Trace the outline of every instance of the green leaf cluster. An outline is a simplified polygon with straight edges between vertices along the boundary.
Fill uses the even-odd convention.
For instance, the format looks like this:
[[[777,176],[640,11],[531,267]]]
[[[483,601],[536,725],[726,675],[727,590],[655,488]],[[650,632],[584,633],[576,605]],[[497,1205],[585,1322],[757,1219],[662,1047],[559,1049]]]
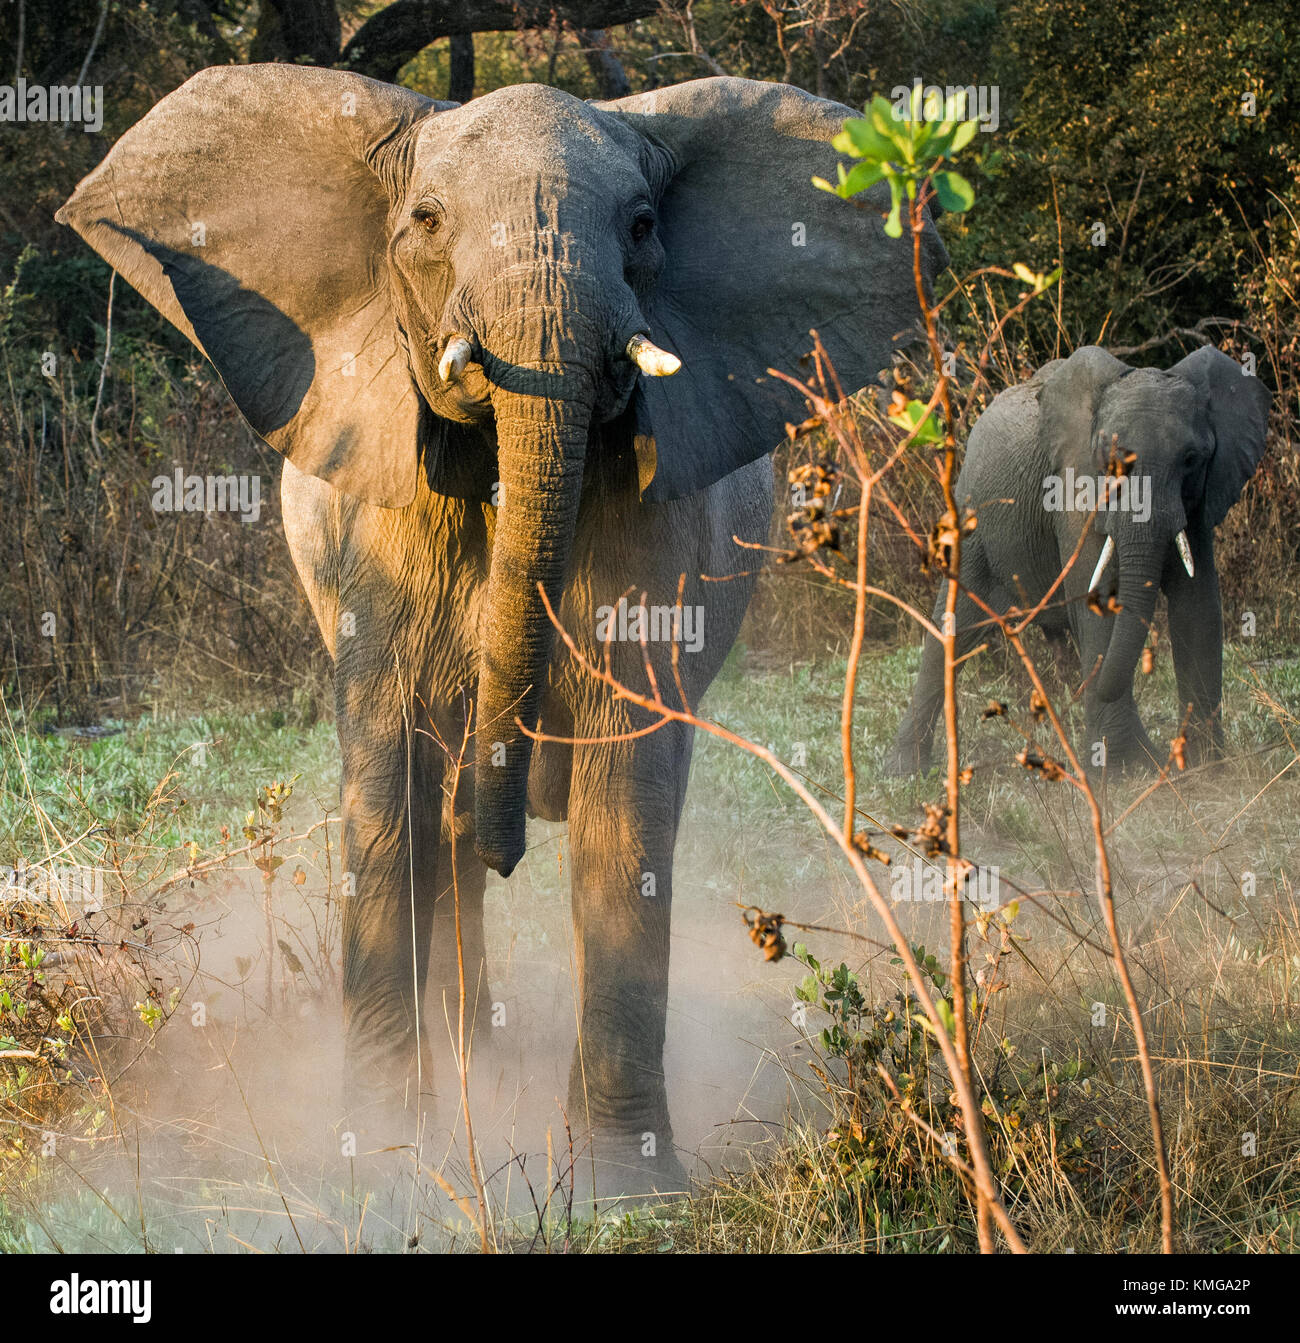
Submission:
[[[910,97],[907,117],[899,117],[897,107],[878,94],[866,105],[864,117],[845,120],[843,131],[832,140],[835,150],[857,161],[850,170],[838,164],[836,184],[814,176],[813,185],[848,200],[882,181],[888,184],[892,202],[885,226],[886,234],[897,239],[902,233],[901,207],[904,196],[910,201],[915,200],[923,184],[929,179],[944,210],[954,213],[968,211],[974,203],[974,191],[957,171],[940,166],[969,144],[979,126],[978,120],[964,120],[964,92],[948,96],[938,120],[931,117],[921,89],[915,88]]]

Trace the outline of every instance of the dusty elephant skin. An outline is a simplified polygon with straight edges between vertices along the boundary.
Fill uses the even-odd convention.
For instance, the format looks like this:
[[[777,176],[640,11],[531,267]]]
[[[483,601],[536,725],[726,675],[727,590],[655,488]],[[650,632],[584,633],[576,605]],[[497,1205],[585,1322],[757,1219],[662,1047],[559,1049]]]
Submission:
[[[580,675],[544,616],[543,589],[580,648],[636,687],[646,683],[636,625],[607,618],[621,600],[663,608],[681,599],[695,619],[678,647],[685,694],[695,706],[733,644],[754,580],[701,581],[753,569],[733,540],[764,541],[773,503],[769,452],[799,408],[765,368],[795,366],[817,324],[847,386],[874,379],[917,325],[909,240],[887,240],[878,210],[851,207],[809,187],[836,159],[829,142],[849,110],[784,86],[711,78],[599,105],[541,86],[508,87],[460,108],[346,73],[280,65],[207,69],[163,100],[80,186],[60,215],[207,354],[253,429],[287,458],[282,488],[288,542],[335,665],[346,868],[356,886],[344,913],[344,1008],[350,1095],[411,1103],[423,986],[456,984],[449,827],[442,814],[449,760],[433,734],[457,751],[472,712],[476,727],[455,807],[456,862],[473,996],[484,1005],[482,895],[488,867],[508,876],[524,852],[526,810],[570,823],[568,854],[581,977],[581,1057],[574,1060],[569,1109],[625,1189],[680,1186],[663,1076],[673,850],[693,743],[682,725],[633,736],[651,720]],[[675,696],[670,637],[646,645],[660,685]],[[924,266],[932,277],[947,259],[930,228]],[[521,726],[542,730],[580,743],[533,746]],[[601,611],[622,641],[598,643]]]
[[[1193,755],[1217,752],[1223,741],[1220,717],[1223,626],[1212,535],[1258,466],[1264,451],[1270,392],[1221,351],[1204,347],[1166,371],[1132,368],[1095,346],[1045,365],[1029,382],[1000,393],[973,427],[956,490],[958,505],[976,511],[979,525],[963,544],[961,583],[996,610],[1033,605],[1049,590],[1073,554],[1084,527],[1091,529],[1078,558],[1038,623],[1052,641],[1074,642],[1085,679],[1086,738],[1081,757],[1088,767],[1145,767],[1163,760],[1142,727],[1133,697],[1133,678],[1161,590],[1166,598],[1180,709]],[[943,654],[938,641],[927,636],[915,692],[886,764],[893,774],[927,769],[943,695]],[[959,657],[981,641],[984,613],[963,592],[956,607]],[[1114,453],[1134,455],[1125,478],[1102,487]],[[1096,591],[1101,615],[1085,602],[1090,589]],[[935,607],[936,623],[946,608],[942,590]]]

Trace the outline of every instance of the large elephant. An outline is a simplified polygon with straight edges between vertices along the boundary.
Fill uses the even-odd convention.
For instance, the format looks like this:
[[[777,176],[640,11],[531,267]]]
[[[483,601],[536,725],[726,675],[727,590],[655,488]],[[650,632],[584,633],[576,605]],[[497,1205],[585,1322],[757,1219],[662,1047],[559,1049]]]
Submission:
[[[533,84],[506,88],[461,107],[342,72],[279,65],[206,69],[159,103],[80,186],[59,214],[207,354],[251,428],[286,457],[281,495],[288,543],[335,665],[345,867],[354,886],[343,921],[345,1064],[353,1103],[388,1088],[410,1104],[425,984],[456,985],[450,854],[454,837],[469,985],[483,1004],[482,892],[488,868],[508,876],[525,852],[525,812],[566,820],[582,1004],[569,1107],[625,1188],[679,1182],[663,1072],[674,842],[687,781],[693,733],[620,701],[578,668],[552,633],[543,591],[580,650],[629,684],[646,686],[638,606],[649,606],[647,652],[660,688],[676,703],[673,639],[684,693],[696,706],[734,641],[754,580],[702,581],[754,569],[733,539],[764,541],[772,508],[770,451],[798,407],[767,366],[794,367],[816,323],[846,385],[860,386],[888,366],[894,344],[917,328],[910,241],[886,238],[879,208],[856,208],[810,188],[836,159],[829,143],[849,110],[789,87],[711,78],[599,105]],[[928,222],[923,269],[932,278],[947,258]],[[451,767],[472,715],[471,769]],[[525,730],[538,726],[561,741],[535,746]],[[461,778],[454,808],[443,804],[452,777]]]
[[[976,528],[962,543],[961,586],[999,612],[1040,603],[1072,557],[1084,528],[1089,532],[1079,556],[1036,622],[1051,639],[1075,644],[1085,681],[1086,767],[1144,767],[1160,760],[1140,721],[1133,695],[1133,678],[1162,590],[1165,594],[1178,692],[1193,756],[1221,746],[1222,616],[1212,536],[1263,456],[1270,394],[1261,381],[1215,348],[1204,347],[1166,371],[1131,368],[1099,347],[1084,347],[1046,365],[1028,382],[1000,393],[973,427],[956,488],[958,506],[976,511]],[[895,775],[926,769],[943,697],[943,647],[927,635],[917,685],[885,765]],[[967,652],[989,633],[988,616],[962,591],[957,606],[958,654]],[[1105,484],[1112,462],[1126,462],[1128,473]],[[939,592],[935,621],[942,619],[946,594]]]

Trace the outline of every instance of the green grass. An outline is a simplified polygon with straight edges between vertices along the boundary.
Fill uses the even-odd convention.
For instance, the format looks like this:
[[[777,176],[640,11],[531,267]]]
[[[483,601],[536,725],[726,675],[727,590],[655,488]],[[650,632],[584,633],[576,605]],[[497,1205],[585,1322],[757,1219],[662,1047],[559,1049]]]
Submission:
[[[0,862],[40,852],[42,815],[53,833],[66,834],[97,825],[124,836],[139,828],[160,785],[175,793],[171,821],[156,833],[157,843],[177,847],[193,839],[205,845],[216,840],[220,826],[240,820],[261,783],[301,773],[314,795],[334,806],[338,784],[337,746],[332,724],[292,724],[281,710],[166,719],[110,720],[103,726],[121,731],[94,741],[42,729],[42,723],[5,730],[0,747]]]

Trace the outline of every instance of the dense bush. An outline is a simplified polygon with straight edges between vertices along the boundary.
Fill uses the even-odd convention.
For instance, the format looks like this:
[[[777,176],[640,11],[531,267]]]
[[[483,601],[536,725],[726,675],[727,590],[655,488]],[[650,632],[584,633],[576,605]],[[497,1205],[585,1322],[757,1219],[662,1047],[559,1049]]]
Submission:
[[[30,325],[38,300],[27,290],[24,266],[0,299],[0,640],[0,690],[28,710],[47,703],[67,720],[129,714],[140,703],[166,708],[227,692],[283,702],[312,680],[321,655],[309,612],[296,583],[280,528],[277,455],[250,433],[206,365],[115,330],[106,372],[101,380],[106,311],[98,321],[99,358],[77,359]],[[262,509],[254,526],[227,512],[155,512],[152,482],[179,467],[188,475],[258,477]]]

